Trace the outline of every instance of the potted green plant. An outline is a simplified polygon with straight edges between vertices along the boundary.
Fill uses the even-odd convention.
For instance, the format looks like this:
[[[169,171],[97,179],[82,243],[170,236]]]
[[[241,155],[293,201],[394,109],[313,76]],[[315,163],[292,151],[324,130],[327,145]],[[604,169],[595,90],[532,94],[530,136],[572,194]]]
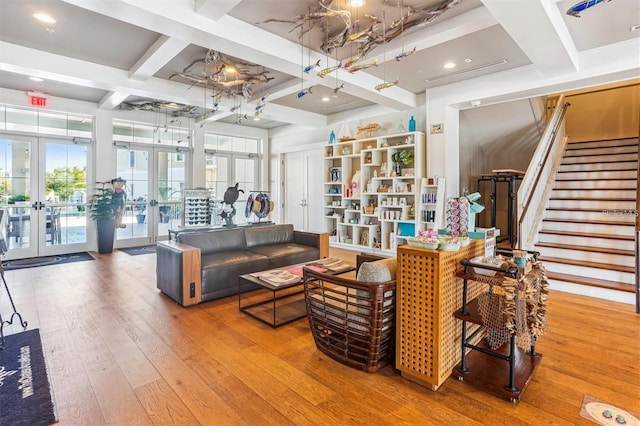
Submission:
[[[401,164],[407,166],[413,164],[414,160],[414,155],[413,150],[402,150],[392,154],[391,158],[394,163],[394,167],[397,176],[401,176],[402,170]]]
[[[113,249],[115,230],[115,213],[113,205],[113,195],[114,191],[111,185],[111,181],[105,182],[97,182],[97,186],[89,204],[89,217],[96,222],[97,227],[98,253],[111,253]]]

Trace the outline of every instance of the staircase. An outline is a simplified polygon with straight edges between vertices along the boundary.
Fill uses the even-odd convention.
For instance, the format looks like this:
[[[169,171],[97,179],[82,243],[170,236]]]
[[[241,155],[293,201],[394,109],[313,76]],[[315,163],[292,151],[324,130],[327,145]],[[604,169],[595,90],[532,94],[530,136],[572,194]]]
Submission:
[[[536,246],[547,269],[550,282],[556,289],[597,296],[607,292],[610,299],[632,303],[635,286],[635,273],[636,263],[634,245],[638,156],[638,140],[634,138],[601,141],[568,143],[555,182],[544,217]]]

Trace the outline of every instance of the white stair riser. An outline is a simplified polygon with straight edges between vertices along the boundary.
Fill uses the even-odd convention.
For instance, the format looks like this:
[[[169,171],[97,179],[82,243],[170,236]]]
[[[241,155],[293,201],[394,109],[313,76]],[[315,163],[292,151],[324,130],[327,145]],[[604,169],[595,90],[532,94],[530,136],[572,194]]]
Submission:
[[[631,273],[586,267],[560,263],[545,261],[544,264],[547,271],[589,278],[600,279],[626,284],[635,284],[635,275]]]
[[[629,250],[634,250],[634,241],[588,237],[584,236],[570,236],[554,234],[539,233],[539,242],[543,243],[562,244],[590,247],[608,248],[612,249]]]
[[[625,154],[629,153],[633,154],[637,154],[637,146],[620,146],[616,147],[595,148],[585,149],[572,149],[566,152],[564,156],[568,155],[572,157],[579,156],[609,155],[616,154]]]
[[[624,225],[613,225],[593,223],[572,223],[564,222],[544,221],[542,226],[544,230],[550,230],[587,233],[594,234],[607,234],[612,235],[633,236],[634,230],[634,226]]]
[[[568,164],[601,163],[604,161],[610,163],[614,162],[627,161],[637,161],[638,154],[634,153],[632,154],[619,154],[596,156],[589,156],[567,157],[563,158],[562,163],[563,165]]]
[[[613,163],[591,163],[565,164],[560,166],[559,169],[560,172],[589,172],[600,171],[623,170],[637,170],[637,161],[632,160],[630,161],[619,162]]]
[[[562,208],[570,210],[573,209],[587,209],[600,210],[604,212],[603,215],[612,214],[627,214],[618,212],[620,211],[624,212],[628,211],[632,212],[635,211],[635,201],[611,201],[589,200],[575,200],[558,199],[554,200],[549,200],[549,208]]]
[[[550,198],[560,198],[564,199],[573,198],[581,198],[591,200],[600,200],[610,198],[636,199],[636,190],[626,189],[607,190],[599,189],[587,189],[583,190],[577,189],[555,189],[551,191]]]
[[[622,145],[630,145],[637,146],[637,139],[616,139],[614,140],[598,141],[580,142],[568,143],[566,148],[570,150],[576,149],[593,148],[618,147]]]
[[[595,163],[573,164],[562,164],[558,170],[561,172],[588,172],[609,171],[613,172],[617,170],[637,170],[638,162],[634,160],[622,161],[615,163]]]
[[[592,252],[573,250],[566,249],[535,246],[535,250],[541,252],[542,256],[591,262],[604,263],[630,267],[634,267],[635,257],[633,256],[627,256],[610,254],[606,253]]]
[[[592,211],[583,211],[567,210],[565,207],[560,210],[546,210],[546,218],[553,219],[570,219],[588,221],[600,221],[604,220],[627,224],[635,224],[635,216],[629,215],[620,215],[616,216],[606,215],[600,210]]]
[[[556,280],[549,280],[550,285],[549,288],[550,292],[559,291],[607,300],[633,305],[635,305],[635,293],[623,292],[615,290],[606,289],[590,286],[579,285],[572,283],[567,283]]]
[[[577,190],[582,189],[602,189],[606,188],[627,189],[636,190],[636,176],[631,179],[625,179],[619,178],[613,179],[609,179],[603,176],[597,177],[595,174],[614,173],[615,172],[594,172],[593,177],[583,178],[588,180],[569,180],[572,179],[578,179],[575,175],[582,175],[585,173],[578,173],[564,174],[558,178],[567,180],[556,180],[554,187],[554,189],[573,189]],[[631,172],[623,172],[626,173],[630,173],[635,175],[635,171]]]

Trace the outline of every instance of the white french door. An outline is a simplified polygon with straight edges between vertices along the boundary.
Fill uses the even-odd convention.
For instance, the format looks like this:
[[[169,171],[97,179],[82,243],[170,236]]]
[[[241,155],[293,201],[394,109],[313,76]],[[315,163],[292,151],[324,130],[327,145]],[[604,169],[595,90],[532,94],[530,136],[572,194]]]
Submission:
[[[88,160],[92,146],[88,139],[86,144],[70,138],[59,138],[0,134],[0,208],[4,209],[3,225],[9,251],[5,257],[12,259],[51,255],[84,251],[88,250],[87,228],[89,219],[87,217],[87,192]]]
[[[295,229],[319,232],[324,232],[323,211],[323,166],[322,161],[323,149],[311,150],[284,153],[283,164],[284,222],[293,224]]]
[[[116,175],[128,181],[125,188],[126,194],[125,214],[122,222],[124,226],[116,230],[116,236],[115,247],[131,247],[155,243],[156,241],[168,239],[168,230],[181,225],[182,215],[182,191],[186,186],[186,163],[189,157],[188,152],[178,152],[174,149],[146,146],[132,146],[116,147]]]

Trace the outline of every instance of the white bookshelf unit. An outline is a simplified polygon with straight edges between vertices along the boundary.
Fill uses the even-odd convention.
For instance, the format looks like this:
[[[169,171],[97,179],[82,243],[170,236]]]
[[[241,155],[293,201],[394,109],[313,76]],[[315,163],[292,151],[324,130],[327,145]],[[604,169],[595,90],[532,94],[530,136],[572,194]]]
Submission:
[[[425,174],[425,134],[421,132],[404,133],[342,142],[326,145],[324,162],[325,168],[324,196],[325,228],[331,236],[330,244],[335,247],[366,251],[378,251],[394,253],[397,245],[404,237],[417,235],[418,231],[427,227],[420,219],[420,215],[428,207],[421,205],[422,179]],[[413,162],[401,165],[400,170],[394,170],[394,159],[413,157]],[[360,184],[352,184],[353,176],[359,169],[360,173]]]

